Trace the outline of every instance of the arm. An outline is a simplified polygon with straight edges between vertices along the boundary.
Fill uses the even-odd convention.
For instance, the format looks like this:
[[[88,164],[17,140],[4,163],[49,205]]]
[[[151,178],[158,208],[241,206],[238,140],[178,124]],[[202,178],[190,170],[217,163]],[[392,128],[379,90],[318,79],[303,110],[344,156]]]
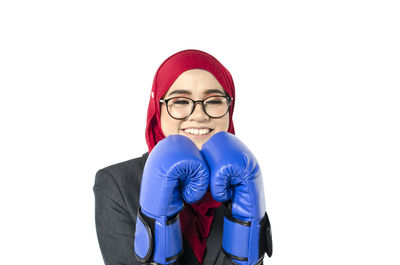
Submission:
[[[132,218],[128,211],[120,190],[112,175],[105,170],[99,170],[96,174],[95,184],[93,189],[95,196],[95,214],[97,235],[101,251],[105,265],[143,265],[143,263],[139,263],[136,258],[134,252],[134,247],[136,219]],[[178,260],[170,265],[186,265]]]
[[[95,196],[95,215],[97,236],[104,261],[106,265],[139,265],[134,255],[133,249],[134,235],[134,230],[135,224],[128,212],[120,191],[114,179],[111,174],[104,170],[99,170],[96,175],[95,184],[93,189]]]
[[[230,259],[226,256],[225,257],[223,261],[223,265],[238,265],[240,264],[236,263]],[[263,265],[263,260],[260,261],[260,262],[255,265]]]
[[[135,238],[135,255],[140,262],[153,262],[159,264],[168,264],[175,263],[183,253],[183,245],[179,214],[183,207],[183,200],[189,203],[194,203],[201,199],[208,189],[209,173],[208,167],[202,155],[196,146],[189,138],[179,135],[170,135],[159,142],[152,151],[149,156],[144,167],[140,190],[140,210],[137,215]]]
[[[223,237],[223,250],[226,256],[230,258],[233,264],[248,265],[257,265],[262,264],[265,251],[270,257],[272,253],[272,242],[268,217],[265,211],[265,202],[261,170],[256,159],[249,149],[234,135],[226,132],[219,132],[211,137],[203,146],[202,152],[206,159],[211,171],[210,184],[210,188],[214,199],[224,203],[226,208],[224,220]]]

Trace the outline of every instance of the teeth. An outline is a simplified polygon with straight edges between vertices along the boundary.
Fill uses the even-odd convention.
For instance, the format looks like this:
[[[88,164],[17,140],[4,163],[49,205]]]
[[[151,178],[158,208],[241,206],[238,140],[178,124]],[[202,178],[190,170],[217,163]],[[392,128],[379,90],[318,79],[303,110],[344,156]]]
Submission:
[[[206,134],[210,132],[210,129],[201,129],[187,128],[189,129],[185,129],[184,132],[187,133],[197,135],[202,135]]]

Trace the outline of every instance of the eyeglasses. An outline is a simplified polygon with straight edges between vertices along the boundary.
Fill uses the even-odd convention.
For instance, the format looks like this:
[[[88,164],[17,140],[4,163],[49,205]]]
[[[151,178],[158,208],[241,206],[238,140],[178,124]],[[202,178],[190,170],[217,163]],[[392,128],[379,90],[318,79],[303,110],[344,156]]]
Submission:
[[[196,101],[186,97],[175,97],[164,100],[160,100],[161,103],[166,103],[167,111],[171,117],[175,119],[182,120],[188,118],[193,112],[197,103],[201,103],[204,111],[209,117],[214,118],[221,118],[228,113],[231,102],[234,99],[226,96],[213,96],[200,100]]]

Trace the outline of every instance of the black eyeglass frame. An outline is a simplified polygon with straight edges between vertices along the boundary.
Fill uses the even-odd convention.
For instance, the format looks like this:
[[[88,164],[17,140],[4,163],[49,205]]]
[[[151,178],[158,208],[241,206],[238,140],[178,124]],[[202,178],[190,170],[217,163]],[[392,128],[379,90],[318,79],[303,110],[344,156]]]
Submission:
[[[167,111],[170,116],[171,117],[178,120],[182,120],[186,119],[193,113],[197,103],[201,103],[204,113],[211,118],[220,118],[226,115],[229,111],[231,105],[231,101],[233,101],[233,98],[226,96],[210,96],[202,100],[194,100],[190,98],[181,96],[179,97],[173,97],[168,99],[162,100],[164,99],[160,99],[159,103],[165,103]],[[169,111],[168,104],[169,101],[177,98],[184,98],[189,100],[193,102],[193,106],[191,111],[189,115],[183,118],[179,118],[173,117]],[[216,117],[209,115],[205,109],[204,102],[205,101],[212,97],[222,97],[227,99],[228,101],[228,106],[227,110],[223,115]]]

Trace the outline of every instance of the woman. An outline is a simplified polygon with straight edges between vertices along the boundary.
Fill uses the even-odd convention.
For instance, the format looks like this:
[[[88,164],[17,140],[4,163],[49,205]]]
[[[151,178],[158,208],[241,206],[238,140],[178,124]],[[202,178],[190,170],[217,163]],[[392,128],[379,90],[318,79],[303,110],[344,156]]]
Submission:
[[[257,203],[264,200],[261,173],[254,157],[252,173],[247,174],[245,184],[249,178],[258,180],[252,186],[254,196],[247,200],[253,202],[245,206],[238,198],[243,197],[235,187],[223,188],[232,191],[229,195],[225,194],[214,200],[219,195],[209,193],[216,190],[219,181],[228,184],[228,180],[218,180],[218,172],[244,153],[248,157],[252,157],[251,153],[234,135],[234,127],[232,119],[235,96],[234,83],[228,70],[212,56],[199,50],[184,50],[169,57],[161,64],[154,78],[147,115],[146,138],[149,151],[140,157],[104,168],[97,172],[94,188],[96,203],[96,227],[99,242],[105,264],[138,264],[155,262],[161,264],[261,264],[265,250],[271,256],[272,248],[268,218],[263,203]],[[171,178],[166,175],[166,170],[156,175],[167,166],[170,171],[172,165],[187,159],[191,159],[180,172],[191,172],[189,177],[182,181],[182,175],[168,183],[169,191],[156,184]],[[232,238],[233,231],[240,231],[251,236],[248,244],[244,244]],[[237,156],[223,161],[214,156],[230,157],[223,153],[225,149]],[[246,209],[244,215],[234,209]],[[246,198],[248,192],[242,192]],[[224,206],[223,201],[227,209],[224,214]],[[255,225],[250,225],[252,219]],[[261,206],[254,207],[254,203]],[[233,148],[220,148],[229,146]]]

